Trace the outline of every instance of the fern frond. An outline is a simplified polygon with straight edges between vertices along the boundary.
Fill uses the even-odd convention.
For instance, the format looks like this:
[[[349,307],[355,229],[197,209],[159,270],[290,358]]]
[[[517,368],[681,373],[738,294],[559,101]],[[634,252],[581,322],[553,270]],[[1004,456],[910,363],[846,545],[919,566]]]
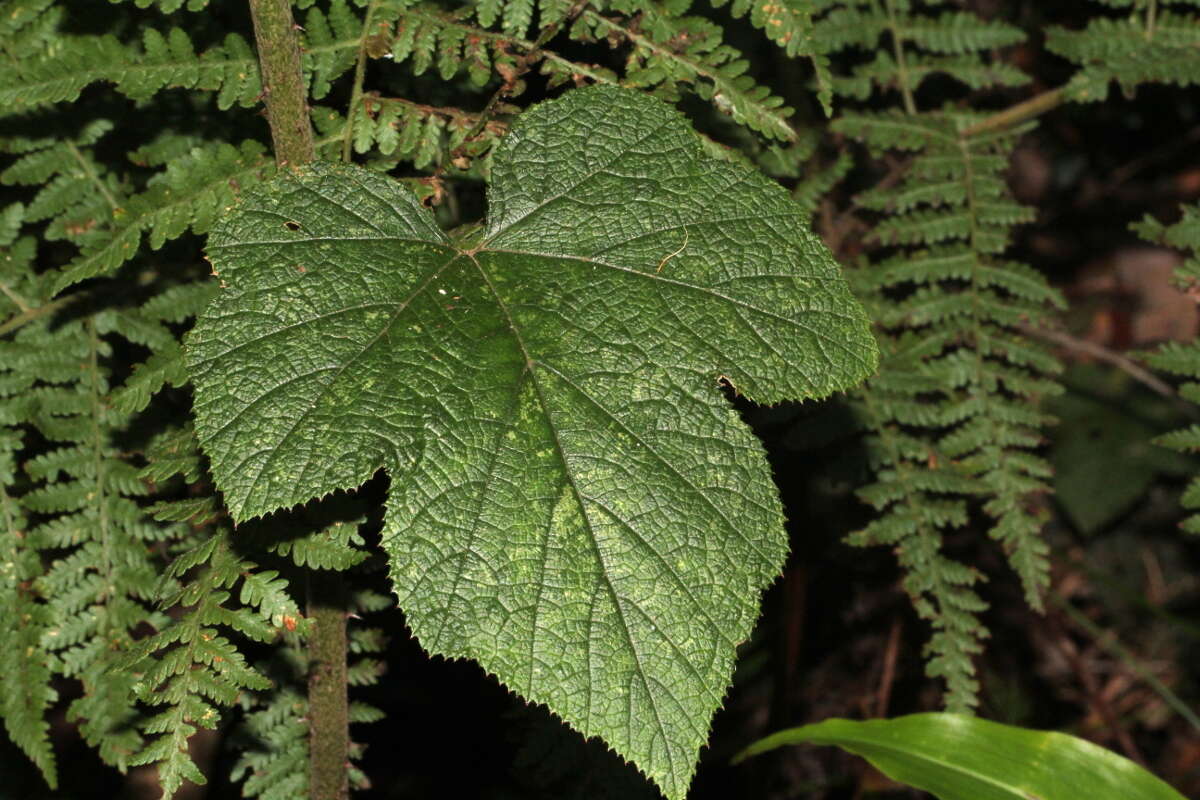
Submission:
[[[949,76],[975,89],[997,86],[1018,86],[1028,82],[1027,76],[1010,66],[979,53],[1016,44],[1025,37],[1020,29],[996,20],[985,20],[970,12],[911,7],[906,2],[889,11],[876,4],[844,0],[831,2],[822,0],[822,7],[813,24],[812,36],[824,54],[852,48],[872,53],[871,60],[854,67],[848,75],[833,76],[830,80],[833,93],[864,101],[876,89],[894,89],[909,97],[927,79],[935,74]]]
[[[132,644],[134,630],[142,626],[163,624],[164,616],[148,608],[157,574],[148,544],[163,537],[163,530],[146,519],[134,499],[147,493],[135,472],[107,437],[125,423],[106,403],[107,380],[101,361],[110,349],[101,332],[121,327],[114,311],[105,311],[83,320],[56,327],[54,349],[44,353],[38,368],[45,381],[55,370],[45,371],[45,358],[60,359],[64,368],[74,368],[73,380],[46,385],[37,393],[38,411],[58,418],[55,425],[46,425],[47,416],[35,415],[33,423],[60,446],[26,463],[26,472],[38,485],[26,494],[28,506],[54,516],[34,529],[31,535],[40,548],[57,554],[48,572],[36,582],[53,623],[42,644],[62,660],[64,674],[82,681],[85,694],[69,706],[68,717],[80,720],[80,731],[107,762],[123,767],[140,746],[140,738],[130,723],[137,715],[129,700],[130,679],[113,665]],[[38,325],[21,328],[12,344],[19,347],[39,336]]]
[[[1163,9],[1156,13],[1148,9],[1132,15],[1116,19],[1104,17],[1093,19],[1083,30],[1073,31],[1058,27],[1050,27],[1046,33],[1046,48],[1083,67],[1073,83],[1072,99],[1079,101],[1103,100],[1107,92],[1092,90],[1094,86],[1106,87],[1115,80],[1127,93],[1142,83],[1163,83],[1185,86],[1200,83],[1200,15]]]
[[[387,56],[397,64],[409,62],[414,74],[421,75],[436,64],[441,74],[450,74],[450,65],[457,65],[451,75],[455,76],[465,71],[472,85],[483,87],[494,77],[514,74],[517,53],[528,54],[537,52],[541,62],[541,72],[551,77],[551,86],[559,86],[576,78],[605,83],[617,83],[617,76],[609,69],[570,60],[550,49],[536,48],[534,42],[515,35],[488,30],[492,22],[485,22],[484,3],[473,7],[480,26],[469,24],[471,8],[455,12],[447,12],[435,6],[423,4],[404,9],[397,20]],[[585,29],[572,34],[577,39],[588,35]]]
[[[169,617],[153,607],[160,582],[158,544],[188,538],[188,528],[154,522],[142,505],[150,490],[137,469],[111,438],[128,427],[128,414],[110,405],[106,364],[114,335],[159,351],[176,343],[167,325],[196,304],[198,292],[179,288],[150,301],[141,309],[106,309],[51,325],[49,315],[33,317],[0,343],[0,385],[19,389],[21,402],[13,417],[36,430],[46,443],[24,454],[24,487],[19,508],[39,513],[40,523],[13,544],[26,540],[37,565],[44,559],[49,569],[23,578],[24,593],[34,602],[22,620],[29,629],[40,626],[37,640],[4,653],[11,674],[23,676],[26,705],[16,708],[5,695],[4,716],[22,722],[18,737],[38,765],[50,764],[37,746],[35,713],[48,696],[39,683],[39,670],[80,681],[83,692],[66,710],[84,737],[107,762],[123,769],[145,755],[143,733],[179,732],[176,716],[144,720],[134,698],[134,675],[123,667],[142,644],[134,639],[142,630],[171,630]],[[17,259],[4,258],[5,302],[16,312],[23,305],[50,307],[50,275],[33,273],[30,248],[19,273]],[[30,146],[31,159],[17,164],[20,177],[56,168],[51,160],[40,166],[35,159],[43,151]],[[196,774],[185,769],[173,775],[168,767],[165,780]],[[14,563],[25,573],[31,565],[26,555]],[[206,660],[226,659],[207,646]],[[151,748],[178,747],[169,741],[152,743]],[[4,632],[26,635],[21,624]],[[168,576],[167,585],[177,586],[177,576]],[[179,701],[194,706],[193,697]]]
[[[960,527],[968,521],[965,502],[940,500],[937,492],[914,492],[907,485],[894,488],[901,500],[890,506],[876,506],[887,513],[847,539],[856,546],[891,545],[905,574],[903,585],[919,615],[931,623],[934,632],[925,647],[927,675],[946,681],[946,704],[948,710],[966,712],[972,708],[979,688],[971,660],[981,652],[987,632],[977,617],[987,607],[972,587],[983,578],[978,572],[942,554],[942,531]],[[890,449],[885,436],[875,440],[872,449],[876,456],[897,463],[898,470],[877,472],[878,483],[868,488],[906,482],[923,472],[937,472],[906,463],[884,453]],[[943,476],[930,476],[929,485],[937,485]]]
[[[827,116],[832,116],[833,85],[827,54],[830,50],[825,42],[820,42],[815,33],[814,15],[818,9],[815,0],[774,0],[770,2],[754,2],[750,0],[731,0],[730,13],[735,18],[745,17],[748,11],[751,24],[762,31],[791,58],[808,57],[813,67],[818,99]],[[719,8],[727,4],[728,0],[711,0],[713,6]]]
[[[65,40],[48,55],[30,62],[0,66],[0,104],[13,110],[25,110],[49,104],[76,100],[84,87],[99,81],[112,82],[117,91],[135,100],[145,99],[165,88],[190,88],[217,92],[217,107],[223,110],[236,104],[247,108],[257,103],[262,91],[257,64],[249,44],[237,34],[229,34],[221,44],[197,55],[189,36],[181,29],[173,28],[165,35],[154,29],[144,31],[141,46],[125,44],[113,36],[60,37]]]
[[[5,370],[0,381],[0,446],[0,547],[0,717],[10,738],[40,770],[50,788],[57,788],[56,758],[50,743],[46,712],[58,697],[50,682],[53,674],[52,655],[39,645],[51,627],[51,616],[32,588],[43,572],[40,554],[30,543],[28,521],[20,500],[16,459],[22,448],[22,430],[14,423],[23,417],[21,392],[32,382],[30,377],[21,378]],[[8,297],[15,296],[16,275],[31,266],[33,248],[28,244],[15,253],[12,248],[24,209],[15,203],[0,214],[4,221],[0,229],[0,262],[6,264],[1,278]]]
[[[789,122],[792,110],[766,88],[757,84],[746,72],[748,64],[734,48],[722,42],[722,27],[698,17],[674,17],[655,8],[643,10],[638,29],[590,10],[585,10],[580,18],[598,38],[619,37],[633,46],[627,60],[625,83],[632,86],[659,87],[670,95],[677,83],[689,84],[697,95],[739,123],[767,136],[784,141],[794,140],[796,135]]]
[[[15,138],[0,140],[0,150],[19,156],[0,173],[0,184],[42,186],[24,209],[25,222],[47,222],[42,238],[49,240],[68,240],[81,247],[86,246],[103,235],[102,230],[119,206],[125,190],[118,178],[104,168],[92,154],[93,146],[115,127],[111,121],[100,118],[91,121],[73,137],[31,139]]]
[[[794,201],[810,214],[815,210],[820,199],[847,175],[854,165],[853,157],[846,153],[840,153],[832,163],[815,169],[796,184],[791,193]]]
[[[935,17],[924,18],[912,16],[903,25],[903,38],[914,45],[928,52],[947,54],[973,54],[977,51],[1003,47],[1018,43],[1024,39],[1024,34],[1019,28],[996,21],[986,21],[972,13],[964,11],[947,11]]]
[[[1049,467],[1033,453],[1050,418],[1036,410],[1037,399],[1060,388],[1042,375],[1058,371],[1052,356],[1042,350],[1033,358],[1008,350],[1014,328],[1044,316],[1046,306],[1061,306],[1063,301],[1033,269],[993,258],[1005,246],[1008,228],[1028,215],[1006,197],[996,153],[1011,145],[997,138],[982,144],[953,135],[968,124],[965,118],[940,113],[905,119],[892,116],[858,116],[834,124],[846,133],[859,134],[877,148],[886,143],[920,153],[901,182],[860,198],[862,206],[886,211],[891,215],[875,229],[879,239],[913,246],[881,261],[854,281],[859,291],[870,293],[894,352],[863,392],[862,411],[879,442],[888,439],[890,426],[903,425],[913,438],[878,455],[877,482],[860,493],[885,515],[851,540],[857,543],[893,544],[906,564],[906,589],[925,600],[916,607],[932,621],[936,632],[929,645],[929,672],[947,680],[947,705],[962,710],[974,706],[977,688],[970,661],[986,633],[975,616],[984,605],[970,588],[976,577],[939,555],[944,530],[966,524],[966,501],[943,502],[937,516],[921,516],[934,498],[979,498],[982,511],[993,519],[990,534],[1001,542],[1035,609],[1048,579],[1048,549],[1039,535],[1043,520],[1029,499],[1048,490]],[[924,146],[918,142],[921,130],[927,131]],[[942,179],[928,183],[931,173]]]
[[[355,66],[363,40],[366,35],[364,21],[349,6],[345,0],[332,0],[327,11],[316,5],[309,9],[304,22],[304,68],[310,83],[310,93],[313,99],[320,100],[329,93],[332,83]]]
[[[306,697],[296,686],[283,686],[270,694],[260,707],[249,713],[235,735],[241,746],[241,754],[231,773],[232,781],[242,781],[242,797],[263,800],[290,800],[308,794],[308,743],[309,727],[305,718],[308,706]],[[302,667],[297,667],[295,682],[299,683]]]
[[[852,48],[868,53],[870,58],[833,79],[834,93],[865,100],[874,91],[898,91],[904,109],[848,114],[832,123],[833,130],[863,143],[873,158],[888,155],[894,175],[854,200],[869,219],[867,239],[877,245],[870,267],[850,273],[851,285],[877,323],[882,357],[879,373],[855,394],[854,408],[865,437],[875,481],[857,492],[880,516],[848,539],[853,545],[890,545],[897,553],[915,609],[934,629],[926,649],[928,675],[945,680],[944,702],[951,710],[968,711],[977,704],[979,687],[972,661],[988,634],[978,615],[986,606],[973,587],[984,576],[944,555],[944,538],[961,535],[977,511],[988,520],[989,534],[1001,543],[1032,607],[1039,608],[1048,579],[1048,551],[1040,535],[1043,514],[1035,498],[1048,491],[1049,468],[1035,452],[1050,418],[1036,409],[1039,398],[1061,391],[1053,376],[1061,369],[1052,355],[1022,332],[1064,302],[1036,270],[997,257],[1007,248],[1010,227],[1032,219],[1030,211],[1011,201],[1003,176],[1018,130],[972,139],[962,134],[974,117],[949,111],[917,113],[916,88],[937,72],[978,88],[1019,85],[1028,79],[989,52],[1021,41],[1019,29],[938,4],[870,3],[853,0],[816,0],[815,34],[829,52]]]
[[[443,165],[473,167],[474,157],[486,154],[507,130],[507,125],[497,121],[489,121],[471,142],[466,138],[476,125],[479,116],[453,108],[434,107],[400,98],[368,95],[362,99],[362,112],[354,115],[353,150],[360,153],[375,151],[388,159],[411,161],[418,170]]]
[[[79,730],[108,763],[124,767],[141,742],[131,723],[137,712],[128,697],[129,678],[113,665],[131,645],[134,630],[166,619],[148,606],[157,577],[153,545],[164,537],[164,529],[148,520],[137,502],[147,490],[110,438],[126,421],[107,405],[107,334],[134,330],[120,321],[120,312],[108,310],[63,322],[32,315],[0,343],[0,385],[20,392],[19,402],[8,407],[9,421],[36,429],[44,441],[23,453],[23,488],[18,505],[8,505],[10,524],[18,525],[18,509],[37,512],[39,523],[27,531],[14,531],[9,544],[20,547],[12,566],[19,578],[17,599],[24,611],[4,633],[22,640],[22,648],[3,654],[11,671],[28,681],[26,700],[16,706],[5,685],[5,717],[21,723],[15,739],[27,748],[36,763],[48,768],[47,752],[38,749],[38,716],[51,695],[43,680],[51,675],[78,679],[84,692],[67,709],[68,719],[79,721]],[[23,247],[19,239],[4,260],[5,310],[50,308],[46,279],[32,270],[33,249]],[[150,340],[155,334],[139,326],[134,336]],[[14,394],[3,397],[6,402],[18,400]]]
[[[143,192],[131,196],[113,211],[111,224],[99,235],[90,238],[77,258],[64,268],[53,284],[55,293],[85,279],[111,273],[138,252],[143,234],[148,235],[151,247],[155,249],[190,230],[198,234],[206,233],[216,218],[242,190],[273,175],[274,165],[263,146],[253,141],[245,141],[240,147],[219,143],[194,148],[185,156],[172,160],[164,171],[151,178]]]
[[[306,651],[302,647],[305,630],[287,633],[270,661],[260,666],[263,673],[271,676],[275,685],[271,691],[244,698],[243,706],[249,709],[242,724],[235,729],[234,736],[241,745],[241,755],[233,770],[233,780],[243,780],[242,795],[267,800],[286,800],[306,794],[308,787],[308,702],[303,690],[308,664]],[[361,626],[359,615],[392,607],[393,599],[372,591],[355,592],[350,607],[357,613],[350,615],[347,680],[350,686],[374,686],[385,667],[375,656],[386,648],[386,637],[379,628]],[[336,524],[272,547],[278,554],[291,557],[298,566],[339,569],[359,563],[367,553],[349,546],[349,542],[357,540],[357,522]],[[385,716],[379,709],[358,700],[349,705],[349,721],[355,725],[376,722]],[[353,763],[362,758],[363,746],[351,743],[349,777],[353,788],[367,788],[366,778]]]
[[[636,22],[584,9],[569,32],[574,40],[624,42],[630,46],[623,84],[654,89],[665,97],[674,98],[681,84],[689,86],[701,97],[742,124],[778,140],[794,140],[795,133],[787,122],[793,112],[745,73],[747,65],[736,50],[723,42],[721,26],[699,17],[681,16],[664,6],[640,2]],[[541,72],[551,77],[552,86],[575,80],[616,82],[617,78],[610,70],[572,61],[521,38],[528,27],[524,15],[533,8],[532,0],[510,0],[504,3],[480,3],[473,8],[480,27],[469,25],[467,12],[447,13],[426,5],[405,9],[397,22],[390,54],[395,63],[409,62],[415,75],[436,67],[445,80],[465,70],[476,85],[483,85],[491,75],[514,75],[515,53],[537,53]],[[569,4],[545,2],[539,12],[539,25],[563,18]],[[500,19],[503,33],[486,30]]]
[[[360,521],[351,522],[337,522],[322,530],[303,537],[278,541],[270,546],[271,551],[291,559],[297,566],[315,569],[329,569],[344,571],[363,562],[368,556],[367,550],[359,549],[364,543],[357,529]]]
[[[35,61],[43,57],[59,37],[59,29],[67,13],[66,7],[51,0],[7,0],[0,11],[0,37],[6,58],[17,64]]]
[[[501,29],[507,36],[520,38],[528,36],[536,12],[539,26],[543,28],[561,22],[570,7],[570,3],[562,0],[506,0],[480,0],[474,11],[480,25],[485,28],[491,28],[499,21]]]
[[[211,0],[109,0],[109,2],[116,4],[123,2],[132,2],[139,8],[157,7],[163,13],[168,14],[183,9],[194,12],[204,10]]]
[[[177,605],[187,608],[179,618],[159,627],[158,632],[135,643],[121,667],[137,681],[131,688],[146,705],[164,709],[142,724],[143,733],[153,738],[138,752],[132,764],[157,764],[165,797],[172,797],[185,780],[202,785],[206,781],[190,757],[186,742],[200,728],[215,728],[221,716],[218,707],[232,705],[244,689],[267,690],[271,682],[248,664],[229,637],[232,631],[258,641],[270,641],[278,633],[271,620],[276,617],[281,625],[301,618],[300,612],[273,574],[256,572],[256,566],[236,555],[228,530],[220,529],[172,564],[166,576],[177,585],[162,598],[164,608]],[[251,607],[231,604],[230,587],[242,582],[242,600]],[[194,578],[186,574],[197,569]]]
[[[1180,220],[1167,227],[1149,218],[1133,227],[1147,239],[1183,250],[1187,257],[1175,274],[1175,283],[1186,291],[1195,289],[1200,275],[1200,206],[1183,206]],[[1176,375],[1191,379],[1180,388],[1180,395],[1194,403],[1200,402],[1200,385],[1194,381],[1200,377],[1200,339],[1185,343],[1173,342],[1162,345],[1159,349],[1145,356],[1146,361],[1154,368]],[[1194,425],[1165,434],[1155,439],[1155,444],[1192,455],[1200,452],[1200,425]],[[1193,513],[1181,523],[1181,529],[1190,534],[1200,534],[1200,477],[1194,477],[1180,498],[1182,506]]]

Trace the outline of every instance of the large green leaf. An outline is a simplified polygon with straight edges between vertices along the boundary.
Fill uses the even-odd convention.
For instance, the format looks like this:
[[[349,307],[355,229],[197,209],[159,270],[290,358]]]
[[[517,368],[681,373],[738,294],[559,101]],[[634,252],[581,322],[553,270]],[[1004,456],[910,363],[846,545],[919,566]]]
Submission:
[[[660,102],[626,90],[591,88],[540,105],[518,119],[494,156],[487,225],[468,239],[451,242],[405,188],[385,177],[350,166],[314,165],[248,192],[210,236],[208,254],[225,287],[189,336],[188,357],[195,383],[197,430],[232,515],[239,521],[360,484],[382,467],[392,477],[383,538],[396,591],[413,632],[431,653],[473,658],[522,696],[546,705],[585,735],[599,735],[674,798],[685,795],[700,747],[730,678],[735,646],[749,635],[762,589],[777,575],[786,551],[781,510],[761,448],[722,395],[723,381],[758,402],[823,396],[862,380],[876,365],[873,339],[835,264],[782,189],[752,171],[707,157],[684,118]]]
[[[1038,731],[1001,724],[965,715],[945,713],[921,713],[890,719],[859,721],[833,719],[779,732],[750,745],[736,760],[789,744],[835,745],[861,756],[894,780],[930,792],[942,800],[1184,800],[1181,794],[1133,762],[1086,740],[1056,732]]]

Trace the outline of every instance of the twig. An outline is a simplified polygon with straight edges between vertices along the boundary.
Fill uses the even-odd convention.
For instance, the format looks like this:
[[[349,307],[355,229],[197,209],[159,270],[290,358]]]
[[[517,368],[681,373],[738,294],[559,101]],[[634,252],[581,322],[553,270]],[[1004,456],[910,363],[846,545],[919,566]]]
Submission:
[[[324,574],[311,568],[308,573],[308,614],[314,623],[308,638],[309,799],[314,800],[344,800],[348,799],[349,719],[346,671],[348,590],[341,573]],[[275,157],[279,166],[310,163],[315,157],[314,139],[307,101],[307,89],[302,71],[299,42],[289,0],[249,0]]]
[[[660,273],[663,267],[672,259],[681,253],[687,247],[689,233],[685,225],[684,230],[684,239],[682,244],[676,250],[669,254],[660,261],[656,269],[656,273]]]
[[[1126,757],[1142,766],[1146,763],[1139,749],[1127,730],[1121,725],[1095,677],[1084,660],[1081,653],[1064,633],[1061,641],[1055,644],[1075,672],[1086,693],[1088,702],[1103,721],[1111,734],[1118,742]],[[1094,644],[1100,644],[1097,639]]]
[[[901,629],[901,618],[897,616],[893,618],[884,652],[883,667],[877,694],[875,717],[887,717],[887,712],[890,705],[890,696],[895,677],[895,671],[899,648]]]
[[[307,103],[307,92],[301,67],[301,55],[289,0],[250,0],[250,6],[274,151],[278,165],[297,165],[311,162],[315,156],[312,131]]]
[[[552,39],[564,25],[571,23],[582,12],[591,0],[577,0],[562,18],[546,26],[532,44],[531,48],[525,53],[517,58],[511,76],[504,76],[504,81],[492,96],[480,114],[476,123],[465,137],[465,141],[470,141],[481,133],[501,100],[511,94],[519,78],[527,72],[542,56],[542,47]]]
[[[1127,181],[1139,172],[1156,163],[1189,150],[1200,140],[1200,124],[1192,128],[1184,135],[1173,139],[1161,147],[1156,148],[1135,158],[1113,171],[1097,195],[1105,196]]]
[[[33,308],[21,295],[10,288],[7,284],[0,282],[0,289],[18,308],[23,313],[28,312]]]
[[[959,133],[961,137],[968,138],[984,133],[1011,127],[1053,109],[1066,101],[1066,92],[1062,86],[1042,93],[986,118],[968,127]]]
[[[357,57],[351,98],[343,136],[341,158],[345,163],[350,161],[351,151],[353,139],[354,115],[361,112],[359,106],[361,101],[367,55],[367,49],[369,37],[368,32],[372,23],[378,0],[373,0],[369,4],[365,13],[360,45]]]
[[[50,301],[40,306],[30,308],[9,318],[0,324],[0,336],[5,335],[40,317],[53,313],[80,298],[82,295],[75,294]]]
[[[1017,329],[1029,335],[1035,336],[1069,349],[1086,354],[1112,365],[1125,372],[1136,380],[1164,397],[1175,398],[1177,394],[1173,388],[1130,358],[1095,343],[1080,339],[1063,332],[1027,325],[1016,325]]]
[[[1075,607],[1059,593],[1052,591],[1047,594],[1050,602],[1062,610],[1072,621],[1086,632],[1098,646],[1114,656],[1130,671],[1161,697],[1164,702],[1189,723],[1195,730],[1200,731],[1200,716],[1194,711],[1156,677],[1140,664],[1137,658],[1111,636]]]

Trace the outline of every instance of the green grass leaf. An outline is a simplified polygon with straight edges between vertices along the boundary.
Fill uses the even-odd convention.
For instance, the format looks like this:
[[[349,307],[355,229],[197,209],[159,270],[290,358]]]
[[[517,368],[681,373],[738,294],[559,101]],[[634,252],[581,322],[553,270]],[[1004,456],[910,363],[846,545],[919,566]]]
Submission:
[[[963,715],[944,713],[920,713],[896,718],[864,721],[833,719],[776,733],[756,742],[735,758],[739,760],[788,744],[835,745],[863,757],[892,779],[932,793],[941,800],[1117,800],[1185,800],[1179,793],[1135,763],[1093,743],[1062,733],[1030,730]]]
[[[735,646],[750,635],[761,592],[778,573],[787,548],[781,509],[763,451],[722,394],[723,382],[758,402],[820,397],[857,383],[874,369],[877,355],[868,323],[833,261],[784,190],[753,171],[707,157],[686,120],[661,102],[627,90],[594,86],[540,105],[520,117],[494,155],[487,224],[473,236],[452,243],[408,190],[384,176],[351,166],[317,164],[249,191],[210,236],[208,254],[225,287],[199,320],[186,345],[196,389],[197,432],[234,518],[240,521],[358,485],[382,467],[392,477],[383,538],[395,587],[413,633],[431,653],[474,659],[525,698],[545,705],[586,736],[600,736],[674,798],[683,798],[731,674]]]

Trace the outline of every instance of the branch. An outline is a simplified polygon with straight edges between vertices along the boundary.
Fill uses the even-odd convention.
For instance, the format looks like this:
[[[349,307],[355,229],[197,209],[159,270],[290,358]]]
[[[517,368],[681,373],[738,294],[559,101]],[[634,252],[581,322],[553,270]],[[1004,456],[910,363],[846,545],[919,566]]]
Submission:
[[[563,26],[569,24],[584,11],[590,0],[577,0],[561,19],[546,26],[524,54],[517,59],[511,76],[505,75],[503,83],[492,96],[480,114],[476,123],[465,138],[468,142],[480,134],[502,99],[511,94],[517,82],[542,56],[542,47],[552,39]]]
[[[349,741],[346,660],[347,647],[346,620],[347,589],[343,577],[337,573],[322,574],[314,570],[309,575],[308,614],[314,624],[308,638],[309,665],[308,688],[310,737],[309,744],[310,766],[309,797],[313,800],[347,800],[349,795],[348,776]],[[289,0],[250,0],[271,134],[278,164],[296,166],[310,162],[316,158],[297,33]]]
[[[307,93],[302,70],[299,42],[289,0],[249,0],[255,35],[269,123],[277,162],[280,166],[305,164],[316,158],[307,103]]]
[[[618,35],[636,47],[642,47],[662,58],[669,59],[685,67],[694,74],[709,81],[717,90],[731,96],[740,93],[732,80],[720,74],[719,70],[690,55],[686,50],[680,52],[655,40],[651,37],[623,25],[593,10],[587,10],[584,16],[591,22],[603,26],[607,33]],[[782,117],[779,109],[763,105],[759,100],[748,98],[746,103],[756,106],[765,118],[769,119],[776,136],[788,142],[795,142],[798,135],[786,118]]]
[[[55,312],[78,299],[81,295],[71,295],[47,302],[40,306],[29,308],[9,318],[0,324],[0,337],[7,334],[38,318]]]
[[[1065,87],[1060,87],[1042,93],[986,118],[964,129],[959,135],[963,138],[969,138],[984,133],[1004,129],[1042,114],[1064,103],[1067,99]]]
[[[1063,332],[1027,325],[1016,325],[1018,329],[1024,333],[1038,337],[1068,349],[1083,353],[1113,366],[1125,372],[1136,380],[1164,397],[1175,398],[1177,394],[1172,387],[1130,358],[1090,341],[1080,339]]]
[[[361,100],[367,54],[368,31],[373,22],[373,17],[378,4],[378,0],[372,0],[368,6],[365,13],[360,45],[358,51],[351,97],[344,132],[341,157],[344,162],[350,161],[353,138],[354,114],[358,113]]]
[[[310,569],[307,614],[313,625],[308,640],[309,671],[308,684],[310,739],[310,800],[346,800],[349,796],[348,778],[349,740],[349,713],[347,695],[346,635],[348,594],[345,580],[339,572]]]

